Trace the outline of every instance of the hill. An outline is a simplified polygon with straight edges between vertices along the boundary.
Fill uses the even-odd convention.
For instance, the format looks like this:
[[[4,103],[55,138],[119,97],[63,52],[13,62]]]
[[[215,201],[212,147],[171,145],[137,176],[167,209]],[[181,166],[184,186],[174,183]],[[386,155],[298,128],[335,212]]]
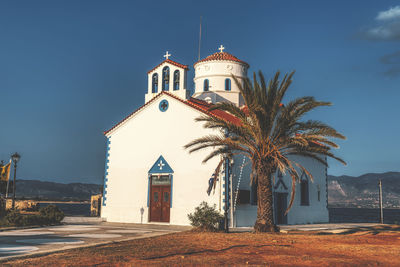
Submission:
[[[383,196],[384,208],[400,208],[400,172],[387,172],[385,173],[368,173],[357,177],[344,175],[342,176],[328,176],[328,201],[330,207],[364,207],[375,208],[379,207],[378,199],[378,181],[382,178]],[[52,182],[48,182],[36,180],[17,180],[17,198],[23,198],[47,200],[68,200],[81,201],[90,200],[90,195],[99,194],[102,190],[102,186],[97,184],[73,183],[67,184]]]
[[[385,173],[369,173],[356,177],[344,175],[342,176],[328,176],[328,202],[331,207],[366,207],[375,208],[379,207],[379,199],[378,182],[380,178],[382,180],[383,198],[384,208],[400,208],[400,172],[387,172]]]
[[[17,185],[16,194],[17,198],[48,200],[79,201],[83,201],[90,200],[90,196],[101,193],[102,189],[102,185],[95,184],[73,183],[67,184],[52,182],[48,182],[36,180],[17,180],[16,187]]]

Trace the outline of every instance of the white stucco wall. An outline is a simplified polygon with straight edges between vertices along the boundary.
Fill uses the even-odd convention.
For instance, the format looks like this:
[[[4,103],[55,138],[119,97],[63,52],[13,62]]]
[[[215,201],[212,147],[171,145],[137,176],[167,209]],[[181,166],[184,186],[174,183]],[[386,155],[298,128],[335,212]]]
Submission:
[[[321,223],[325,223],[329,222],[329,213],[327,207],[326,166],[314,159],[310,158],[300,157],[294,157],[295,161],[303,165],[313,176],[314,181],[309,183],[309,206],[300,206],[300,184],[296,183],[296,193],[293,206],[288,215],[288,224],[298,224]],[[291,187],[290,178],[287,174],[284,178],[290,193]],[[320,200],[318,200],[318,185],[320,190]],[[288,197],[288,202],[290,198]]]
[[[323,223],[329,222],[329,215],[327,207],[326,174],[326,166],[314,159],[302,157],[296,157],[292,156],[291,159],[305,167],[313,176],[314,182],[309,181],[309,206],[300,206],[300,184],[296,183],[296,193],[293,205],[288,214],[287,215],[287,224],[294,224]],[[237,205],[234,218],[236,227],[254,226],[257,214],[257,205],[248,204]],[[251,164],[245,164],[239,188],[243,190],[251,190],[250,181]],[[287,174],[283,176],[283,180],[288,189],[286,191],[281,185],[274,191],[277,192],[288,193],[287,202],[289,206],[291,187],[291,177]],[[236,189],[243,158],[242,156],[235,156],[234,177],[234,188]],[[318,202],[318,186],[320,191],[320,199]],[[276,176],[275,183],[279,180]],[[245,163],[249,163],[248,158]]]
[[[199,117],[202,113],[167,95],[162,95],[138,112],[130,119],[106,135],[110,138],[110,144],[107,183],[106,205],[102,207],[102,218],[112,222],[118,222],[147,223],[149,214],[147,205],[148,193],[148,171],[161,154],[174,171],[172,191],[172,207],[170,211],[170,223],[178,225],[189,225],[187,214],[193,212],[195,207],[199,205],[203,200],[219,206],[219,190],[215,195],[207,196],[208,180],[211,176],[218,163],[219,159],[212,159],[206,164],[202,164],[202,161],[210,151],[203,151],[190,154],[182,147],[196,138],[209,134],[210,130],[204,129],[201,123],[195,122],[194,118]],[[163,112],[159,111],[159,104],[164,98],[170,103],[167,111]],[[140,208],[144,208],[143,220],[141,221]]]

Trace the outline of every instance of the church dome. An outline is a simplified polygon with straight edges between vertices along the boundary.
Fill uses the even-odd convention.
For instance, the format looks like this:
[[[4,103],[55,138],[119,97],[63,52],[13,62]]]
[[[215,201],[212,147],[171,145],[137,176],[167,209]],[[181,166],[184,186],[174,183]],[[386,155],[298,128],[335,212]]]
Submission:
[[[195,75],[194,80],[195,86],[195,90],[193,97],[204,100],[209,100],[211,97],[211,102],[214,103],[224,101],[228,101],[239,106],[242,104],[239,88],[232,76],[236,78],[239,84],[242,84],[247,77],[247,71],[249,67],[249,64],[241,60],[229,53],[222,51],[225,49],[221,44],[220,52],[213,53],[205,58],[198,61],[194,64]]]
[[[211,61],[233,61],[241,63],[247,65],[248,68],[249,66],[249,64],[226,52],[217,52],[205,58],[198,61],[194,64],[195,67],[198,63],[202,62]]]

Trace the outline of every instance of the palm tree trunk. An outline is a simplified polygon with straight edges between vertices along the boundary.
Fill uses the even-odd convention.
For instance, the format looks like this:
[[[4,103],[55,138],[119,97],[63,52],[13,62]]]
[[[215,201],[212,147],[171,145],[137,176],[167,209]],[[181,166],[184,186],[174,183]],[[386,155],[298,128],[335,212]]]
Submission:
[[[255,232],[279,232],[279,227],[276,226],[274,222],[273,206],[272,187],[272,181],[271,179],[272,175],[271,168],[265,165],[267,164],[262,164],[257,170],[257,217],[256,222],[254,226]]]

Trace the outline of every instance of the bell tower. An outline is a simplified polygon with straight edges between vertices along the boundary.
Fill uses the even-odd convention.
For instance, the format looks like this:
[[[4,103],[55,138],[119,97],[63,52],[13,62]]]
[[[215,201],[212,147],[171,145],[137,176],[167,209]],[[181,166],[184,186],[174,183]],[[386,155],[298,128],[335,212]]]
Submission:
[[[146,103],[158,94],[164,91],[168,92],[184,100],[189,99],[189,92],[187,89],[187,72],[189,69],[187,65],[181,64],[170,59],[171,54],[167,51],[164,56],[165,60],[155,67],[148,72],[148,89],[145,95],[145,103]]]

